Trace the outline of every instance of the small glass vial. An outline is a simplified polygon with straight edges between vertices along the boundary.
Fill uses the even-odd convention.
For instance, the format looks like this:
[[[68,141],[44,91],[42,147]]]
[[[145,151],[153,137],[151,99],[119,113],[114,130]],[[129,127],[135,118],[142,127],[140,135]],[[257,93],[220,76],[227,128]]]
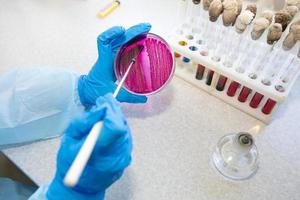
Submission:
[[[221,138],[216,147],[215,151],[212,156],[213,162],[217,170],[224,176],[230,179],[237,180],[242,180],[250,178],[251,176],[255,174],[258,168],[258,153],[256,145],[254,144],[254,140],[252,136],[248,133],[244,132],[239,132],[241,133],[227,135]]]

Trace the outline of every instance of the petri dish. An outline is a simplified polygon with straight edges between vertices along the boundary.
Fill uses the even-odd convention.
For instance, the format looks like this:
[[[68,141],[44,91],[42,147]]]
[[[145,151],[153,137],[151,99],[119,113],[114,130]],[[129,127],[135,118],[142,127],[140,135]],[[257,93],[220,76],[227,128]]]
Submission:
[[[121,47],[117,54],[114,67],[114,71],[117,79],[119,82],[123,77],[129,65],[133,58],[136,60],[129,72],[123,85],[123,89],[124,88],[131,93],[138,95],[150,95],[158,92],[162,89],[169,83],[173,76],[175,69],[175,63],[174,56],[169,45],[164,39],[157,35],[152,33],[146,33],[138,36]],[[143,47],[141,51],[140,50],[141,45]]]

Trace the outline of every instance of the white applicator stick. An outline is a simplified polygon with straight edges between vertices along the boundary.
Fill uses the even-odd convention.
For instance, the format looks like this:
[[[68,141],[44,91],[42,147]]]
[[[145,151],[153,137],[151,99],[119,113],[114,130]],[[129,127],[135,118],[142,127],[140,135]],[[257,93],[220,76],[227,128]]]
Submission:
[[[68,171],[64,179],[64,184],[69,187],[73,187],[77,184],[84,169],[91,155],[99,136],[103,125],[102,121],[100,121],[95,124],[88,135],[85,141],[76,157]],[[123,77],[115,90],[112,97],[116,98],[130,71],[137,58],[143,49],[143,46],[139,46],[139,50],[136,56],[131,61]]]

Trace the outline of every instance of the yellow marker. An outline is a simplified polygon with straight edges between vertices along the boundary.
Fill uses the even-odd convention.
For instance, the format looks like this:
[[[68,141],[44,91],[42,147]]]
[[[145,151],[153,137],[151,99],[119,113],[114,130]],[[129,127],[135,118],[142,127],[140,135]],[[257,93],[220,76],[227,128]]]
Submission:
[[[102,18],[104,18],[114,11],[118,6],[119,8],[120,2],[121,1],[115,0],[113,2],[108,5],[102,10],[98,13],[98,16]]]

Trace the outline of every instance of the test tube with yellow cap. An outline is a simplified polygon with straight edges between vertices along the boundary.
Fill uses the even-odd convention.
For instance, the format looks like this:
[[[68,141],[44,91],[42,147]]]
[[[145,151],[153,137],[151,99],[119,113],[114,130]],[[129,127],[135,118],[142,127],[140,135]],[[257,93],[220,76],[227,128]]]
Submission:
[[[98,17],[103,18],[104,18],[110,14],[118,7],[119,7],[120,3],[122,3],[118,0],[114,0],[111,2],[100,11],[99,10]]]

